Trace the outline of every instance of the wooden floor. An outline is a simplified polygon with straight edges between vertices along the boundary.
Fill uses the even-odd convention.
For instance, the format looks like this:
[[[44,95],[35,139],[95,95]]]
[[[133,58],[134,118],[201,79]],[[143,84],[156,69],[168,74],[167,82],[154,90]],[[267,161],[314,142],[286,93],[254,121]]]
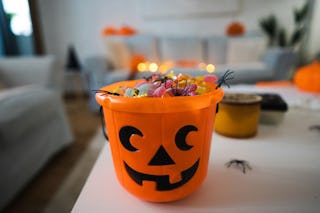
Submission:
[[[13,213],[41,213],[43,210],[53,197],[53,196],[75,165],[86,148],[92,137],[100,125],[100,118],[98,114],[93,113],[89,110],[87,97],[77,96],[64,97],[66,111],[75,140],[71,146],[54,156],[47,165],[28,185],[17,197],[13,202],[8,205],[3,211],[4,213],[8,212]]]

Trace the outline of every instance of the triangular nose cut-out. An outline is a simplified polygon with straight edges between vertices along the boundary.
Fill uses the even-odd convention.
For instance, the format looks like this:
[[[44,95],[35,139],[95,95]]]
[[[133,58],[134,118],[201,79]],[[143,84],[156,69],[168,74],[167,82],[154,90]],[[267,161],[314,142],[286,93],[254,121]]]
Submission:
[[[160,147],[154,156],[151,160],[148,165],[168,165],[175,164],[175,163],[166,151],[163,146],[160,146]]]

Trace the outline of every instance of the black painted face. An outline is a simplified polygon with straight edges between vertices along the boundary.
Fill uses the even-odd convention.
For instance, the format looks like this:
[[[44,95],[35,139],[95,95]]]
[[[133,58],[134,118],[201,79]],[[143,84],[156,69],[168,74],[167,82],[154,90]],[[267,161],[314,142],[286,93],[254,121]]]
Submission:
[[[181,172],[181,180],[172,184],[169,180],[171,176],[167,175],[160,175],[148,174],[135,170],[124,161],[124,166],[128,174],[132,180],[141,186],[143,185],[143,181],[152,181],[156,183],[156,190],[161,191],[172,190],[182,186],[189,181],[193,177],[197,170],[200,162],[200,157],[195,163],[194,163],[187,169]],[[125,126],[120,129],[119,134],[120,141],[123,147],[127,150],[131,152],[136,152],[139,150],[135,147],[134,147],[130,141],[130,137],[133,135],[137,135],[143,138],[143,133],[138,129],[134,127],[130,126]],[[194,131],[199,131],[196,127],[192,125],[186,125],[178,130],[175,136],[175,144],[178,149],[185,152],[193,148],[194,147],[186,143],[186,138],[189,132]],[[174,165],[176,164],[174,160],[168,153],[164,147],[161,144],[157,151],[154,155],[149,161],[148,166],[159,166]]]

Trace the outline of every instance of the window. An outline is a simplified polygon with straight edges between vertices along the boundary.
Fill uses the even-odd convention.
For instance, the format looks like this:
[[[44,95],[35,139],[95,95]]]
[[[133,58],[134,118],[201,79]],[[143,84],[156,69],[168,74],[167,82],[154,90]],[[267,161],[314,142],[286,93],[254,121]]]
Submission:
[[[30,12],[29,7],[28,0],[2,0],[3,5],[5,13],[10,16],[10,27],[12,32],[17,36],[30,36],[32,33],[32,24],[30,16]]]

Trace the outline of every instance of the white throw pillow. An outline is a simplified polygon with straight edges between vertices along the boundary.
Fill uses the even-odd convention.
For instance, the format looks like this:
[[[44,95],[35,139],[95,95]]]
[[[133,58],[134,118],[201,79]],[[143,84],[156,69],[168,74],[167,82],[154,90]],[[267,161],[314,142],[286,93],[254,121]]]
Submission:
[[[135,55],[141,55],[145,58],[144,59],[150,62],[160,62],[160,59],[158,53],[157,37],[150,35],[135,35],[133,36],[129,36],[124,38],[124,41],[128,48],[130,52],[131,56],[130,58]]]
[[[145,60],[153,62],[159,62],[160,60],[158,55],[157,42],[156,38],[150,35],[134,35],[132,36],[110,36],[105,38],[106,44],[106,53],[107,57],[112,63],[114,67],[114,70],[118,71],[122,71],[128,69],[129,69],[131,61],[133,56],[138,55],[142,55]]]
[[[264,37],[260,37],[254,36],[256,37],[247,36],[249,37],[242,37],[230,38],[228,39],[227,50],[227,63],[230,64],[240,63],[247,62],[252,62],[259,61],[266,50],[267,46],[267,41]]]
[[[131,56],[130,51],[128,47],[124,41],[122,36],[109,36],[105,38],[106,50],[106,56],[108,60],[110,60],[115,70],[125,69],[129,67],[129,64]]]

